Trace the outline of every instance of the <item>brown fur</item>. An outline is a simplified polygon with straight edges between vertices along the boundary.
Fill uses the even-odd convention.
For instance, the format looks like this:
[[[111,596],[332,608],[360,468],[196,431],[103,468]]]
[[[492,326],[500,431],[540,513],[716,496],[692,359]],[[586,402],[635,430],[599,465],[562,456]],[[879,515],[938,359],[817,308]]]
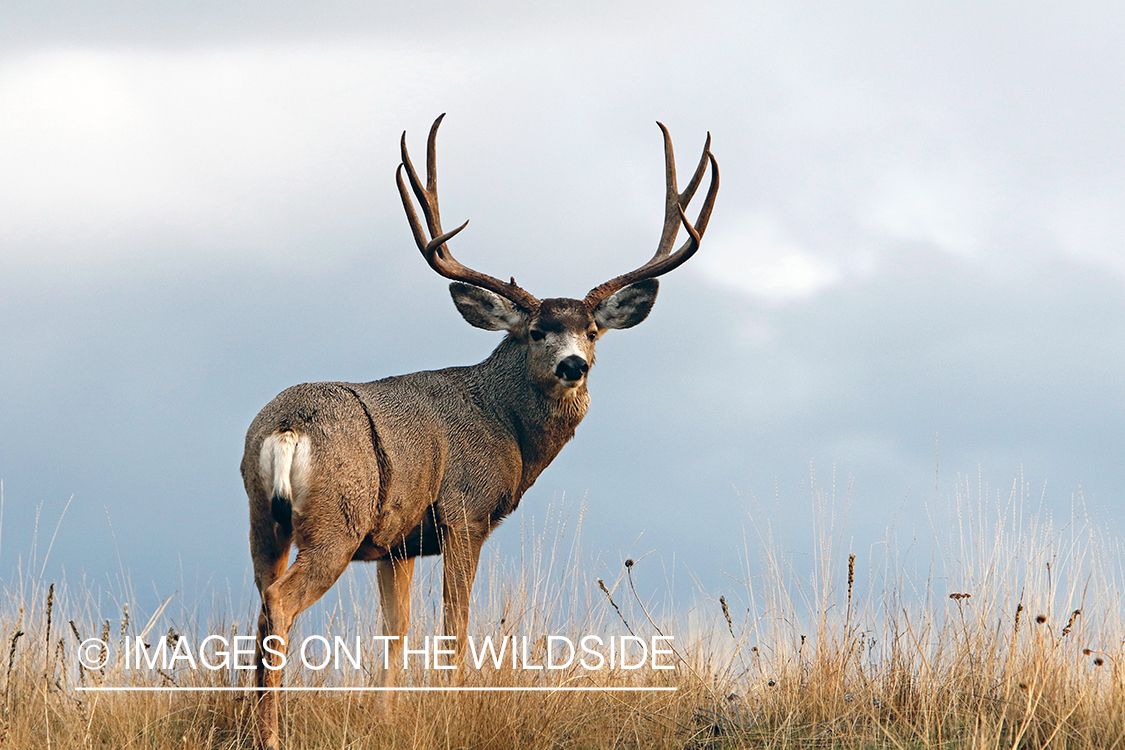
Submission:
[[[693,255],[708,221],[718,187],[717,165],[707,143],[688,187],[678,192],[670,137],[663,125],[666,169],[666,216],[658,251],[647,264],[592,289],[584,299],[538,299],[520,287],[466,267],[454,259],[445,243],[466,225],[444,234],[438,217],[435,138],[443,115],[430,127],[425,186],[410,163],[404,132],[396,181],[418,248],[434,271],[452,280],[453,301],[466,321],[479,328],[509,333],[485,361],[473,366],[415,373],[362,384],[330,383],[303,384],[285,390],[259,413],[248,430],[241,471],[250,503],[250,543],[256,583],[262,598],[256,664],[260,745],[277,748],[277,689],[282,675],[266,657],[266,639],[279,652],[296,616],[326,593],[352,560],[376,561],[385,635],[399,637],[389,647],[391,665],[397,665],[409,621],[409,591],[415,556],[442,553],[444,631],[456,639],[458,662],[463,654],[471,590],[483,542],[571,438],[590,405],[586,381],[596,342],[605,330],[629,328],[644,320],[656,299],[657,277],[674,269]],[[684,213],[709,164],[713,177],[694,228]],[[681,223],[690,237],[675,253],[671,249]],[[412,190],[427,221],[423,228],[410,197]],[[290,547],[296,545],[294,564],[287,566]]]
[[[533,352],[525,327],[507,336],[487,360],[476,365],[410,374],[362,384],[318,383],[298,385],[284,391],[259,413],[248,430],[241,470],[250,503],[250,539],[256,584],[264,599],[259,623],[258,686],[278,687],[281,673],[265,669],[260,641],[271,634],[286,638],[295,617],[327,592],[353,559],[377,560],[386,634],[404,636],[409,620],[409,584],[415,555],[444,553],[445,632],[463,639],[467,621],[469,597],[482,543],[571,438],[590,404],[585,382],[565,390],[554,375],[549,352]],[[291,537],[272,514],[273,487],[265,484],[258,466],[264,440],[285,429],[309,436],[312,457],[307,494],[293,512]],[[592,315],[576,300],[552,300],[535,320],[584,332],[594,325]],[[276,740],[276,697],[271,691],[261,697],[267,748]],[[291,543],[298,547],[293,566],[286,567]],[[588,361],[592,361],[594,342],[581,335],[588,344]],[[400,651],[392,648],[392,663]]]

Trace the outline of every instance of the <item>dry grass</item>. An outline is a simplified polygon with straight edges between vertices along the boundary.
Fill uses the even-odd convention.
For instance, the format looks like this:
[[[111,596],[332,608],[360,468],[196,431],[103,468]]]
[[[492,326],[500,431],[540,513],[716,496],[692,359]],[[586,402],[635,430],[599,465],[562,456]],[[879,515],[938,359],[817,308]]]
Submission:
[[[529,635],[539,664],[545,634],[614,636],[676,633],[677,666],[674,671],[484,670],[449,683],[421,669],[407,675],[409,685],[529,686],[534,685],[673,686],[676,692],[587,693],[531,692],[412,693],[322,692],[286,693],[282,701],[282,737],[285,748],[736,748],[1125,748],[1125,657],[1118,549],[1081,516],[1058,530],[1038,517],[1022,518],[1031,500],[1019,484],[1003,503],[981,490],[958,489],[952,523],[941,527],[932,566],[912,578],[893,553],[860,556],[838,545],[839,530],[826,522],[818,531],[810,571],[798,576],[767,536],[741,585],[678,614],[672,606],[656,607],[633,587],[654,574],[650,563],[628,561],[615,582],[594,579],[562,522],[534,535],[518,565],[491,558],[483,567],[473,625],[476,635]],[[18,576],[0,605],[0,748],[251,748],[249,692],[92,693],[83,686],[223,686],[247,684],[248,674],[186,669],[126,671],[113,658],[103,671],[84,669],[77,661],[78,642],[97,635],[119,650],[125,636],[183,635],[196,646],[207,634],[246,634],[251,614],[228,611],[204,624],[160,612],[139,623],[122,611],[94,611],[89,590]],[[376,602],[342,582],[330,604],[298,622],[302,633],[367,638],[379,632]],[[379,652],[372,644],[359,671],[287,669],[288,685],[379,685]],[[416,588],[414,634],[436,634],[437,577],[431,572]]]

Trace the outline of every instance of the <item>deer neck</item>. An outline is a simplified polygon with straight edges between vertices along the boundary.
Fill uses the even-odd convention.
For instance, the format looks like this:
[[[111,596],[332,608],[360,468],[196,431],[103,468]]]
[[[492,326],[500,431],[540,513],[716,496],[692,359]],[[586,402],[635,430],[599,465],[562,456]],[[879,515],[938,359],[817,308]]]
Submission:
[[[508,335],[485,361],[476,366],[483,405],[495,414],[498,420],[507,425],[519,444],[524,463],[524,477],[520,493],[527,488],[573,436],[576,428],[585,415],[589,405],[589,395],[585,383],[556,398],[547,393],[529,377],[526,345]]]

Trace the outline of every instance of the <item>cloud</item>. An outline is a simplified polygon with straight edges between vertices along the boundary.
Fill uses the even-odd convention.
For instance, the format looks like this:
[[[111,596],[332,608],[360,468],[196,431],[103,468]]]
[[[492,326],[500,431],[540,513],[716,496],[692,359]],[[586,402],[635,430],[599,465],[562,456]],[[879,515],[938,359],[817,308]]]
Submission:
[[[740,291],[766,303],[777,304],[809,298],[841,282],[843,274],[837,265],[801,247],[774,218],[762,213],[749,213],[716,229],[707,235],[707,252],[694,259],[694,266],[714,283]]]
[[[88,510],[91,529],[112,512],[126,565],[166,582],[177,577],[171,546],[207,571],[238,572],[245,563],[244,502],[235,469],[245,424],[278,389],[306,379],[362,379],[481,360],[496,340],[463,324],[438,280],[414,250],[391,180],[404,127],[417,161],[433,116],[449,111],[439,144],[443,217],[473,221],[455,250],[464,262],[499,276],[514,275],[538,295],[576,294],[648,259],[662,224],[663,172],[657,118],[672,130],[684,180],[709,129],[724,185],[700,254],[666,280],[651,320],[600,345],[593,409],[576,438],[539,482],[522,515],[552,493],[591,494],[590,525],[596,548],[609,549],[645,528],[653,546],[696,556],[693,567],[713,571],[715,550],[739,545],[731,488],[807,487],[809,460],[855,479],[871,519],[918,487],[933,492],[934,434],[940,431],[942,471],[1017,472],[1022,461],[1067,493],[1079,483],[1108,497],[1121,486],[1122,290],[1122,12],[1028,6],[1018,13],[969,3],[936,6],[709,3],[690,9],[584,5],[327,3],[303,6],[172,3],[93,4],[64,0],[62,5],[6,3],[0,29],[0,383],[0,465],[16,535],[31,527],[36,502],[77,494],[68,523]],[[110,544],[97,559],[73,527],[75,555],[53,554],[69,567],[115,570]],[[181,508],[194,509],[171,545],[158,533]]]
[[[392,173],[398,132],[417,104],[418,89],[450,91],[463,85],[473,66],[451,53],[431,55],[422,66],[410,52],[382,46],[277,45],[245,48],[176,50],[51,48],[0,61],[0,212],[6,217],[0,235],[9,262],[40,263],[47,258],[76,263],[103,262],[168,244],[226,253],[275,254],[288,233],[298,233],[325,212],[344,224],[369,203],[354,182]],[[386,147],[374,154],[373,142]]]
[[[1125,193],[1118,184],[1100,186],[1100,190],[1077,191],[1057,199],[1053,209],[1046,218],[1049,233],[1065,255],[1083,264],[1102,269],[1125,281],[1125,220],[1122,209],[1125,204]]]
[[[985,201],[980,198],[983,191],[973,182],[971,165],[964,165],[958,174],[950,174],[947,169],[935,169],[920,165],[899,168],[885,175],[871,197],[870,203],[860,221],[878,239],[910,244],[920,243],[962,258],[970,258],[985,250],[986,243],[978,226],[978,212],[983,210]]]

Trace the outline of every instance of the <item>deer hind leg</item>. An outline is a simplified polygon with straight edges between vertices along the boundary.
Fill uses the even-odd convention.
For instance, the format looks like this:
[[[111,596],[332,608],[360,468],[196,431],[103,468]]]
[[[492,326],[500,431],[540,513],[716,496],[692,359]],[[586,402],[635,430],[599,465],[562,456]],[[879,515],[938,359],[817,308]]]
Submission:
[[[266,638],[270,638],[269,649],[284,655],[287,649],[287,638],[294,619],[326,593],[345,570],[359,544],[359,540],[349,540],[334,544],[327,542],[310,546],[299,551],[292,565],[264,589],[259,631],[260,639],[258,650],[260,659],[256,665],[259,687],[264,689],[259,697],[258,709],[260,746],[269,750],[274,750],[278,745],[278,692],[282,677],[281,656],[263,653],[262,649]]]
[[[255,664],[260,665],[262,657],[262,641],[268,633],[268,623],[265,605],[265,591],[287,570],[289,554],[292,543],[291,527],[288,531],[274,520],[268,509],[268,503],[260,490],[252,495],[250,522],[251,526],[250,547],[254,570],[255,583],[263,603],[258,620],[258,631],[256,644]],[[264,669],[259,667],[256,671],[256,682],[258,687],[264,687]]]
[[[282,537],[279,532],[275,543],[273,538],[257,545],[257,538],[252,539],[251,547],[255,570],[255,579],[262,601],[258,622],[255,659],[256,668],[256,683],[258,687],[264,687],[264,668],[262,668],[262,646],[264,638],[269,634],[268,619],[265,603],[267,589],[287,571],[291,536]]]
[[[276,693],[267,689],[278,685],[277,681],[270,683],[271,672],[265,667],[265,653],[262,647],[270,633],[270,621],[266,603],[265,589],[285,571],[287,556],[279,558],[279,565],[274,566],[272,577],[255,576],[265,585],[261,584],[262,606],[259,614],[255,652],[255,685],[259,689],[255,711],[258,723],[260,747],[270,750],[277,747],[277,730],[278,722]],[[277,649],[276,644],[271,643],[271,647]]]
[[[380,600],[383,617],[383,635],[395,637],[386,644],[388,669],[385,674],[385,686],[393,686],[396,674],[400,670],[403,641],[408,629],[410,614],[410,592],[415,562],[414,557],[405,559],[386,559],[377,561],[377,576]]]

